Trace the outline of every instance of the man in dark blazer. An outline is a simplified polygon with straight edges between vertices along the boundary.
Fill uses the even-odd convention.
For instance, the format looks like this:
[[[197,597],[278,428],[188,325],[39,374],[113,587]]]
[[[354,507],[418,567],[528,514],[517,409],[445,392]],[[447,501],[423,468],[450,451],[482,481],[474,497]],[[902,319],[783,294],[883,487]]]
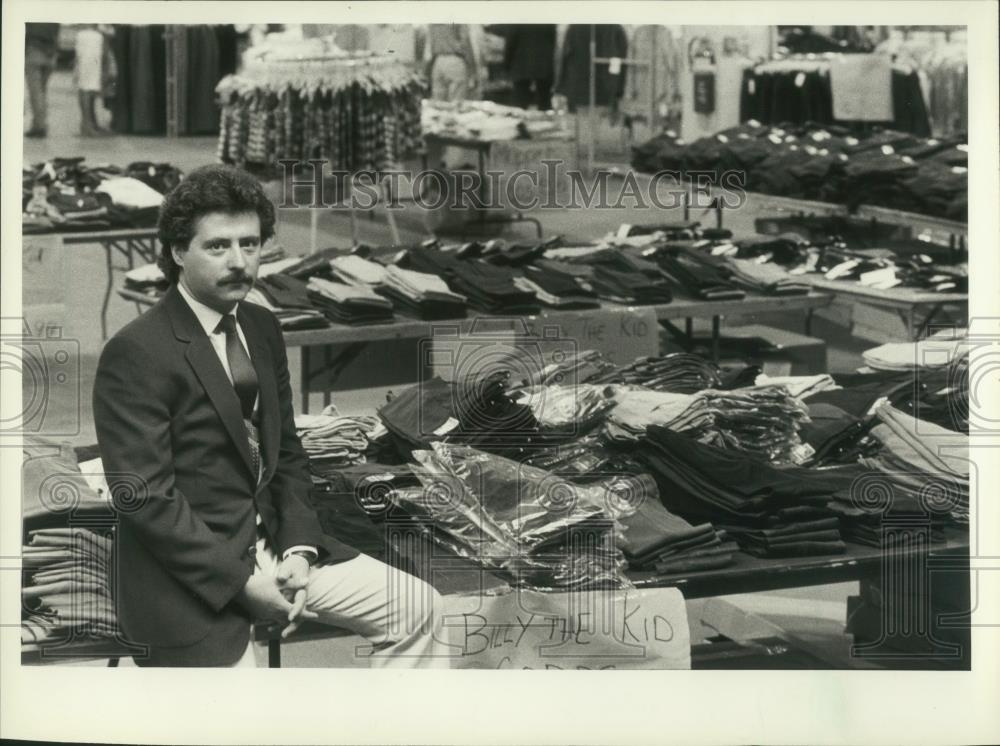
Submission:
[[[127,638],[148,647],[148,655],[136,657],[137,665],[252,665],[251,620],[275,620],[291,632],[306,618],[354,630],[372,642],[371,666],[447,666],[440,616],[433,613],[439,597],[429,585],[323,535],[307,497],[311,484],[306,457],[295,429],[286,353],[279,324],[270,311],[243,300],[257,276],[261,246],[274,235],[275,209],[255,179],[232,166],[209,166],[195,171],[164,199],[159,219],[160,264],[172,285],[162,300],[107,341],[98,365],[93,402],[96,429],[109,486],[119,508],[115,560],[118,574],[116,608]]]

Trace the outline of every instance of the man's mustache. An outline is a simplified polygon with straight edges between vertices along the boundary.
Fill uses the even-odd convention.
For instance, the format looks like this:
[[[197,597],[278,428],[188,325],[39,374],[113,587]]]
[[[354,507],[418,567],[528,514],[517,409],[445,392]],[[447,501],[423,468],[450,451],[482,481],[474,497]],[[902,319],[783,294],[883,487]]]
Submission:
[[[240,283],[245,284],[252,284],[253,280],[247,273],[239,273],[237,274],[231,275],[221,280],[216,284],[220,285],[224,285]]]

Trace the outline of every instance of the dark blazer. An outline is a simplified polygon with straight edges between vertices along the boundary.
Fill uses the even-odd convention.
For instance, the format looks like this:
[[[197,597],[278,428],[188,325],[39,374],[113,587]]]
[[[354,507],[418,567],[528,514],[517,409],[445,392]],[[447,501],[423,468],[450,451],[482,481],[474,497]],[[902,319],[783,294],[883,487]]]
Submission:
[[[147,665],[223,665],[235,662],[247,648],[249,628],[246,612],[233,601],[253,571],[257,514],[276,554],[294,545],[316,545],[324,562],[344,561],[358,552],[322,534],[308,495],[311,485],[306,456],[296,435],[286,354],[278,321],[268,310],[244,301],[237,313],[258,378],[263,477],[257,485],[237,394],[204,330],[175,286],[162,300],[111,338],[101,354],[94,387],[93,408],[98,440],[108,483],[119,513],[115,550],[117,614],[126,637],[151,647]]]
[[[557,36],[556,26],[547,24],[506,25],[504,34],[505,40],[504,63],[511,80],[553,80],[555,75],[555,56]]]

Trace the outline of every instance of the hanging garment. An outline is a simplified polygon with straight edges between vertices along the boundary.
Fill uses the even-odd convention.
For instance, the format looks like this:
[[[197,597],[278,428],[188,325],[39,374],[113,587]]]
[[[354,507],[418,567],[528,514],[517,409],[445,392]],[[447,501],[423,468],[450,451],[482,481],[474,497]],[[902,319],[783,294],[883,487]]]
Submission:
[[[571,112],[582,106],[590,106],[590,44],[592,27],[596,42],[596,53],[599,58],[618,58],[623,59],[628,57],[628,40],[624,28],[618,25],[570,25],[564,42],[560,78],[556,91],[567,97]],[[612,74],[610,64],[600,63],[595,66],[595,106],[615,106],[624,93],[626,73],[624,64],[617,74]]]

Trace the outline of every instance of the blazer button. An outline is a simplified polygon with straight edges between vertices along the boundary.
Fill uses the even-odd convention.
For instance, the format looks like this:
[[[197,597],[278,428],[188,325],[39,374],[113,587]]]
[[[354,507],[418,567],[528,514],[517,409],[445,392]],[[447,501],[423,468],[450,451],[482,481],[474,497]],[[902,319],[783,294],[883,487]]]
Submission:
[[[252,545],[248,548],[247,552],[248,556],[252,558],[255,557],[257,550],[256,545]]]

